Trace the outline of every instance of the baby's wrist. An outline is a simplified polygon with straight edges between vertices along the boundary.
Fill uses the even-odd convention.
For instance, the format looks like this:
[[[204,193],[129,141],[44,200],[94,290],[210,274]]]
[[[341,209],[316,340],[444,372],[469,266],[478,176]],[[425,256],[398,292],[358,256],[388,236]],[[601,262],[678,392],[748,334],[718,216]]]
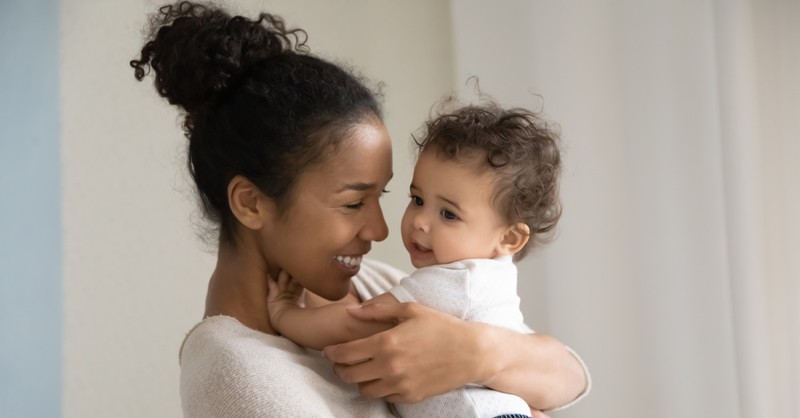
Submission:
[[[281,321],[282,314],[285,312],[285,307],[278,303],[272,303],[268,311],[268,318],[272,327],[278,332],[282,332]]]

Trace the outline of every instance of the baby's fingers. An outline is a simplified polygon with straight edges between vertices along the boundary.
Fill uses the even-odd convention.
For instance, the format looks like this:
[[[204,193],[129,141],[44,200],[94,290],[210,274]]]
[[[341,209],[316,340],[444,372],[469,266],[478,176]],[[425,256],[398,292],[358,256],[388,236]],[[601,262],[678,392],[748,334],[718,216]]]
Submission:
[[[298,294],[302,292],[303,288],[298,282],[293,279],[290,279],[289,288],[288,286],[288,291],[294,294]]]
[[[276,297],[280,290],[277,283],[274,278],[270,275],[268,275],[266,280],[268,289],[268,298],[272,298]]]
[[[291,281],[291,277],[285,270],[281,270],[279,273],[278,278],[278,285],[281,290],[285,290],[288,288]]]

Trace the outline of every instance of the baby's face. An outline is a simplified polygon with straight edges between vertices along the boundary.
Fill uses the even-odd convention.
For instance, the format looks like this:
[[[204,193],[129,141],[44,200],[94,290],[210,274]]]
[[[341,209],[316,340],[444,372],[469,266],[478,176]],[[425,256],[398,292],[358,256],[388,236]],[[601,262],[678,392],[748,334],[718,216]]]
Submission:
[[[489,171],[478,173],[474,167],[474,161],[465,162],[463,158],[456,160],[441,158],[435,150],[426,150],[420,156],[416,165],[410,190],[410,201],[402,220],[402,236],[404,244],[411,257],[412,264],[417,268],[438,264],[444,264],[468,258],[493,258],[499,255],[500,244],[509,226],[492,205],[493,187],[493,175]]]

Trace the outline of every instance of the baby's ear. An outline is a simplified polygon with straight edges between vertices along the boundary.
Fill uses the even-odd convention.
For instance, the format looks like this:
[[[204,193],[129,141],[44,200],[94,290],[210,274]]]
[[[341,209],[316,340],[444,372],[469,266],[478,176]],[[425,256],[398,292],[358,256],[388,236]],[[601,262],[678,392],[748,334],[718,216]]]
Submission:
[[[523,223],[518,223],[508,227],[499,244],[498,253],[500,255],[513,255],[520,251],[527,243],[530,237],[530,230],[529,226]]]

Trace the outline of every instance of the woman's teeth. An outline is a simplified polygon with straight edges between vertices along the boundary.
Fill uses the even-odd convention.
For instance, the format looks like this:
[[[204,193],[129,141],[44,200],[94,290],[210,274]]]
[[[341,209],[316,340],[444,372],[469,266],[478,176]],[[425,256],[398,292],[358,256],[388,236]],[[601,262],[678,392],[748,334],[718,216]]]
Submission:
[[[354,267],[360,265],[362,258],[361,256],[336,256],[335,259],[339,262],[347,266]]]

